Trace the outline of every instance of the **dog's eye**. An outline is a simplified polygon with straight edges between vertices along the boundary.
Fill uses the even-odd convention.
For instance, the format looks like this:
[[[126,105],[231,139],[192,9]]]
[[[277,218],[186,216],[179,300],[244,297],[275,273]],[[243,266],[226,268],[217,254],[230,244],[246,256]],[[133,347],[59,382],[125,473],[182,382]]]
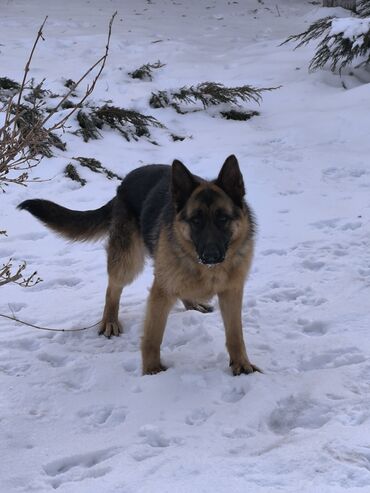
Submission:
[[[219,214],[217,217],[217,221],[218,223],[223,225],[227,223],[229,221],[229,217],[227,215],[223,214]]]
[[[190,223],[195,226],[200,226],[202,222],[202,220],[200,216],[192,216],[194,217],[190,218]]]

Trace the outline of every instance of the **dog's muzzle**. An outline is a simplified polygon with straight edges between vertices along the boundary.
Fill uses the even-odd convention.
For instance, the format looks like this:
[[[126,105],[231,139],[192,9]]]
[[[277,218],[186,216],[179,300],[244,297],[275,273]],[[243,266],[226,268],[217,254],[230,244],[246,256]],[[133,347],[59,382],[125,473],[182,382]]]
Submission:
[[[225,258],[225,254],[220,249],[217,245],[211,244],[205,247],[199,257],[202,264],[211,265],[221,263]]]

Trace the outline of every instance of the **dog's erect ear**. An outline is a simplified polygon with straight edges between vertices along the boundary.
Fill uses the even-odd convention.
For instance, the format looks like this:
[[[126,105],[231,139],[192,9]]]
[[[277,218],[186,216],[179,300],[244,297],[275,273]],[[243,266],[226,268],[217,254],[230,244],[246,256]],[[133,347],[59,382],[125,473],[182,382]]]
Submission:
[[[172,194],[173,198],[177,211],[181,210],[198,184],[198,182],[192,174],[185,166],[183,163],[178,160],[174,160],[172,166]]]
[[[240,208],[242,205],[242,203],[245,192],[243,177],[241,173],[237,159],[234,155],[230,155],[225,161],[214,184],[218,185]]]

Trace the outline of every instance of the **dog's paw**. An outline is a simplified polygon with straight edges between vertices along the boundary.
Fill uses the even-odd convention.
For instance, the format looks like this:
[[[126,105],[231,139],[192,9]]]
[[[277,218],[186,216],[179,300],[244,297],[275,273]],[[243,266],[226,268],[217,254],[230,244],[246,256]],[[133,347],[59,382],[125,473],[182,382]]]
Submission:
[[[211,313],[214,311],[214,307],[211,305],[200,303],[198,303],[193,305],[192,309],[198,311],[202,313]]]
[[[249,361],[237,362],[230,361],[230,366],[232,370],[234,376],[237,376],[243,374],[248,374],[256,372],[263,373],[257,366],[250,363]]]
[[[117,321],[103,321],[99,331],[99,335],[103,335],[108,338],[112,336],[119,336],[123,331],[121,324]]]
[[[212,305],[207,305],[209,304],[191,302],[184,299],[183,303],[185,307],[186,310],[193,310],[198,311],[202,313],[209,313],[213,312],[214,308]]]
[[[168,369],[161,363],[160,363],[156,365],[145,365],[143,368],[143,375],[154,375],[163,371],[165,371]]]

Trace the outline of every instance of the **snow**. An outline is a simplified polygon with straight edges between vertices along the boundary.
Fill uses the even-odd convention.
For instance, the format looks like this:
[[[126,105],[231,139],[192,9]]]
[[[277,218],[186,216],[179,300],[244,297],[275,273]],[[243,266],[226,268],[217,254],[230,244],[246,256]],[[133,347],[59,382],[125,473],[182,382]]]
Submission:
[[[227,155],[236,153],[245,178],[249,201],[258,219],[258,239],[253,267],[245,292],[243,311],[244,330],[250,359],[265,373],[232,377],[224,345],[224,332],[217,303],[214,313],[185,312],[179,303],[170,315],[161,352],[169,370],[155,376],[141,376],[139,344],[147,294],[152,278],[150,261],[141,277],[123,292],[120,315],[125,331],[121,337],[109,340],[98,336],[95,329],[75,333],[43,332],[0,318],[0,492],[120,493],[213,492],[257,493],[294,492],[346,493],[370,491],[370,353],[369,327],[370,255],[369,240],[370,184],[368,122],[369,87],[353,74],[340,77],[324,70],[309,74],[306,68],[314,52],[314,44],[295,51],[281,42],[290,34],[302,32],[312,16],[318,17],[321,9],[305,1],[282,0],[277,11],[274,2],[209,0],[204,2],[159,0],[83,1],[9,0],[1,4],[0,74],[19,81],[33,38],[46,13],[45,41],[38,47],[30,74],[38,80],[46,77],[48,88],[61,91],[64,78],[75,79],[104,52],[108,19],[118,9],[107,66],[92,98],[96,101],[107,100],[154,115],[170,129],[152,131],[159,147],[144,140],[129,143],[110,130],[103,130],[104,139],[86,143],[70,133],[63,134],[69,149],[41,162],[31,175],[43,179],[24,188],[13,186],[1,197],[0,228],[8,230],[8,238],[1,237],[0,258],[28,261],[28,272],[36,271],[45,280],[33,288],[1,287],[0,313],[11,314],[35,324],[70,329],[93,324],[101,318],[106,283],[104,243],[69,243],[51,233],[31,216],[14,208],[24,199],[42,197],[79,210],[98,208],[112,197],[119,182],[84,169],[81,174],[88,182],[85,188],[63,177],[63,168],[74,156],[94,157],[119,175],[146,163],[170,163],[175,157],[182,160],[197,174],[213,179]],[[226,85],[283,86],[278,90],[265,93],[261,107],[248,105],[262,114],[246,122],[225,121],[202,112],[179,116],[173,109],[152,110],[147,103],[152,92],[205,81],[216,81]],[[155,71],[153,82],[130,79],[128,73],[145,63],[159,60],[167,66]],[[184,141],[173,142],[168,133],[188,136]]]
[[[333,19],[331,25],[329,36],[333,36],[341,34],[343,38],[348,39],[353,41],[357,38],[361,37],[363,43],[364,41],[363,36],[369,31],[370,27],[370,18],[353,18],[349,17],[347,18],[343,18]]]

